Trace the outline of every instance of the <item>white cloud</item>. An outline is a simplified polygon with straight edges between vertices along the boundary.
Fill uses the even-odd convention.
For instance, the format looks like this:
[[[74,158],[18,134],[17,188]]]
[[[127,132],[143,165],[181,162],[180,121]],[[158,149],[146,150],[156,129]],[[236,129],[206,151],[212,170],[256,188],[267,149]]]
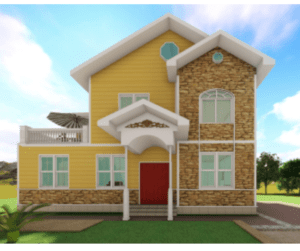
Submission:
[[[298,20],[292,20],[291,13],[288,13],[292,7],[291,5],[182,5],[173,7],[174,14],[196,27],[210,35],[220,29],[221,29],[231,34],[235,32],[242,32],[246,29],[248,31],[252,31],[254,36],[251,46],[258,48],[263,46],[271,46],[276,47],[281,43],[289,38],[295,31],[298,25]]]
[[[76,110],[80,109],[80,104],[73,98],[68,95],[66,89],[67,84],[60,79],[52,69],[52,62],[49,56],[44,52],[43,48],[34,41],[31,33],[27,27],[21,22],[14,18],[0,13],[0,32],[1,36],[0,43],[0,70],[2,77],[2,81],[13,89],[17,94],[25,96],[42,104],[43,102],[56,107],[64,107],[65,109]]]

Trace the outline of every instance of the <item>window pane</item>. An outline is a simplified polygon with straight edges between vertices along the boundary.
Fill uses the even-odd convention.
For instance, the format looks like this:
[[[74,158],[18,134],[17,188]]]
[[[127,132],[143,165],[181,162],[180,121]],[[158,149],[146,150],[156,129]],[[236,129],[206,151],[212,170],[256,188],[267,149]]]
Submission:
[[[132,104],[132,97],[121,97],[121,108],[123,108],[131,104]]]
[[[214,167],[214,155],[202,155],[202,159],[201,168],[204,170],[210,170],[212,169],[213,171]]]
[[[98,170],[101,171],[109,171],[110,169],[110,157],[99,157],[98,160]]]
[[[60,171],[67,171],[68,169],[68,157],[57,157],[57,170]]]
[[[204,94],[200,97],[203,98],[208,98],[210,96],[208,94]]]
[[[218,157],[219,165],[219,169],[227,169],[227,170],[229,169],[230,171],[231,167],[231,155],[219,155]]]
[[[125,157],[114,157],[114,171],[125,171]]]
[[[222,172],[218,172],[218,186],[231,186],[231,171],[220,171]]]
[[[229,123],[230,121],[230,100],[217,100],[217,123]]]
[[[216,94],[216,91],[210,91],[206,93],[209,95]]]
[[[42,157],[42,171],[53,171],[53,158],[51,157]]]
[[[226,93],[225,96],[227,98],[232,98],[232,96],[230,94]]]
[[[215,100],[203,100],[203,123],[215,122]]]
[[[201,174],[201,186],[214,186],[214,172],[212,172],[202,171]]]
[[[136,101],[138,101],[142,99],[144,99],[148,100],[148,97],[136,97]]]
[[[53,186],[53,173],[42,173],[42,186]]]
[[[226,93],[225,91],[217,90],[218,95],[221,94],[222,94],[222,95]]]
[[[68,173],[57,173],[57,186],[68,186]]]
[[[99,175],[99,186],[108,186],[112,185],[110,183],[111,180],[110,173],[98,173]]]
[[[125,184],[125,172],[115,172],[114,175],[114,180],[115,184],[113,185],[118,186],[124,186]]]

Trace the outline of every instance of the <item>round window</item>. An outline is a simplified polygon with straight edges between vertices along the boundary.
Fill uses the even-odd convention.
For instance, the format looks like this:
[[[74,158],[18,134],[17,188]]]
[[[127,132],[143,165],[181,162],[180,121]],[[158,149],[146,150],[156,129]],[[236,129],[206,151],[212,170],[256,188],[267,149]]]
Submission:
[[[214,63],[218,64],[222,62],[223,61],[223,57],[222,53],[218,52],[217,52],[213,55],[213,59],[212,57]]]

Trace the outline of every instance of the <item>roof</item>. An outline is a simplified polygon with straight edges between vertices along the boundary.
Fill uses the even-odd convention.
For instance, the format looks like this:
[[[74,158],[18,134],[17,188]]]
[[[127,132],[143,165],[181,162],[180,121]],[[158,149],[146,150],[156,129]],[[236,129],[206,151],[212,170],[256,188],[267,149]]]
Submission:
[[[216,47],[220,47],[240,59],[257,68],[257,88],[275,65],[275,60],[265,54],[236,38],[222,30],[219,30],[210,36],[200,30],[176,17],[168,13],[124,39],[75,68],[71,70],[70,75],[89,93],[89,77],[98,72],[152,40],[158,36],[170,30],[195,43],[194,45],[167,61],[167,70],[169,82],[176,82],[177,70],[197,58]]]
[[[127,37],[114,45],[78,66],[70,71],[70,75],[89,93],[89,77],[94,74],[100,71],[113,63],[149,42],[158,36],[170,30],[191,41],[194,43],[196,43],[202,40],[209,35],[169,13],[168,13]]]
[[[257,69],[257,84],[256,89],[261,84],[264,79],[275,65],[275,60],[265,54],[245,43],[222,30],[218,30],[217,32],[206,38],[182,52],[167,61],[167,66],[168,78],[169,82],[175,82],[176,80],[177,70],[182,67],[216,47],[220,47],[238,58],[246,62],[251,65]]]

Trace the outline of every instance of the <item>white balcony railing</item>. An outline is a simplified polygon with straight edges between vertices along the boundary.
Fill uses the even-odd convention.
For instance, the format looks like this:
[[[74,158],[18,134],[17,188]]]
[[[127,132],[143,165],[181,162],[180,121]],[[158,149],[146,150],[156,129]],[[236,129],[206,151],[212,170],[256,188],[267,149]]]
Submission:
[[[36,128],[34,129],[30,127],[26,126],[20,126],[20,143],[23,144],[67,144],[88,143],[88,126],[83,126],[83,128],[70,129],[58,128]]]

